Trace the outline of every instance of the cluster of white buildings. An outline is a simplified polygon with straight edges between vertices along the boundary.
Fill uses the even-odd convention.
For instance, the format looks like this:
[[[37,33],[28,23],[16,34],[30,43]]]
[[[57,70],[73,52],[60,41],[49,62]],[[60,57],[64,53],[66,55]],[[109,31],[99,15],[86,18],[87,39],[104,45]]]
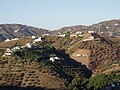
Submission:
[[[11,49],[9,48],[7,48],[3,56],[11,56],[14,51],[19,50],[26,47],[28,48],[32,48],[32,43],[27,43],[26,45],[22,46],[16,46]],[[34,39],[33,43],[39,42],[42,41],[41,37],[32,36],[31,38]],[[19,40],[19,38],[15,38],[11,40],[14,41],[12,40]],[[8,39],[5,41],[4,42],[12,41],[10,40]]]
[[[3,57],[7,56],[11,56],[13,52],[16,52],[14,51],[19,50],[26,47],[28,48],[32,48],[32,45],[29,43],[28,43],[24,46],[16,46],[11,49],[9,48],[7,48],[3,56]]]
[[[11,56],[12,54],[12,50],[8,48],[7,48],[3,56],[3,57],[7,56]]]
[[[31,39],[34,39],[33,43],[39,42],[42,41],[42,37],[31,36]]]
[[[15,41],[15,40],[19,40],[19,38],[15,38],[13,39],[7,39],[3,42]]]
[[[31,36],[31,39],[35,39],[34,42],[38,42],[41,41],[41,37]],[[18,40],[21,38],[14,38],[12,39],[7,39],[3,42],[8,42]]]

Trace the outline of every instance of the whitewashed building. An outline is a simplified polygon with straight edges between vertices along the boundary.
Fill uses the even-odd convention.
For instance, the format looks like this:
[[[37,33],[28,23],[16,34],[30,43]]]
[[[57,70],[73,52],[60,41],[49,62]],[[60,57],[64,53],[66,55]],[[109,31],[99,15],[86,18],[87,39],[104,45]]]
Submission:
[[[50,57],[50,61],[55,62],[53,61],[60,60],[60,58],[58,57]]]
[[[3,42],[8,42],[12,40],[9,39],[7,39]]]
[[[89,39],[94,40],[96,38],[94,36],[90,36]]]
[[[20,50],[20,46],[15,46],[17,47],[13,47],[12,50],[13,51]]]
[[[37,37],[35,36],[31,36],[31,39],[35,39]]]
[[[81,57],[82,55],[81,54],[77,54],[77,57]]]
[[[12,50],[8,48],[7,48],[3,56],[3,57],[7,56],[11,56],[12,54]]]
[[[12,41],[17,40],[19,40],[19,38],[16,38],[12,39]]]
[[[50,61],[54,62],[55,61],[54,57],[50,57]]]
[[[83,32],[79,31],[77,31],[76,34],[79,35],[83,34]]]
[[[49,36],[51,34],[44,34],[41,36]]]
[[[28,48],[32,48],[32,45],[29,43],[28,42],[25,46]]]
[[[67,35],[65,34],[60,34],[62,35],[58,35],[58,37],[65,37]]]
[[[95,33],[95,31],[88,31],[88,33],[91,33],[89,34],[94,33]]]
[[[42,37],[39,37],[32,42],[38,42],[42,41],[41,38]]]
[[[114,25],[116,26],[120,24],[116,23]]]

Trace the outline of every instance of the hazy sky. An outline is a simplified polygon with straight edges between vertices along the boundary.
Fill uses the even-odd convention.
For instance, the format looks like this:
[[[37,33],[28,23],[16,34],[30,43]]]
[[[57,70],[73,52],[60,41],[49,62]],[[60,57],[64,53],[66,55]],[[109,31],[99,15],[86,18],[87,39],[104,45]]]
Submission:
[[[0,22],[1,24],[8,23],[17,23],[30,25],[35,26],[42,28],[51,29],[56,29],[60,28],[64,26],[79,25],[81,24],[86,25],[91,25],[91,24],[105,20],[112,19],[116,19],[120,18],[120,0],[0,0]]]

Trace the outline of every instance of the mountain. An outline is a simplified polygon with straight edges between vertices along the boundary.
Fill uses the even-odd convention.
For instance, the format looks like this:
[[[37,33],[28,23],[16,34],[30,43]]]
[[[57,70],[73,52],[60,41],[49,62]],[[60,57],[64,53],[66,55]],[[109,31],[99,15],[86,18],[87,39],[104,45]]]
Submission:
[[[73,32],[80,31],[84,31],[82,32],[93,30],[91,31],[96,31],[97,33],[101,33],[99,32],[104,33],[102,32],[107,33],[112,32],[118,35],[120,35],[120,19],[115,19],[113,20],[105,21],[91,25],[87,26],[83,25],[79,25],[73,26],[64,27],[60,29],[52,31],[52,33],[64,32],[69,31]]]
[[[49,33],[49,31],[45,29],[37,28],[30,26],[18,24],[1,24],[0,27],[0,41],[2,41],[6,39],[11,39],[16,38],[25,37],[33,35],[36,35]]]
[[[66,32],[67,31],[72,32],[79,31],[83,31],[87,30],[87,26],[81,25],[75,25],[77,26],[72,26],[64,27],[60,29],[51,31],[51,33],[55,34],[59,32]]]

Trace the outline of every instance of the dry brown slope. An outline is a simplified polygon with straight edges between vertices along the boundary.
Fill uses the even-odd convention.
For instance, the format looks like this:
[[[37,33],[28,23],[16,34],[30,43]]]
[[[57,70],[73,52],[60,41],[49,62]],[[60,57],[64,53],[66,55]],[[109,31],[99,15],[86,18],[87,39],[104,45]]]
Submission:
[[[81,63],[87,66],[88,68],[89,62],[89,57],[88,59],[90,51],[86,49],[79,49],[77,50],[73,53],[70,55],[72,59],[76,60],[76,61]]]

